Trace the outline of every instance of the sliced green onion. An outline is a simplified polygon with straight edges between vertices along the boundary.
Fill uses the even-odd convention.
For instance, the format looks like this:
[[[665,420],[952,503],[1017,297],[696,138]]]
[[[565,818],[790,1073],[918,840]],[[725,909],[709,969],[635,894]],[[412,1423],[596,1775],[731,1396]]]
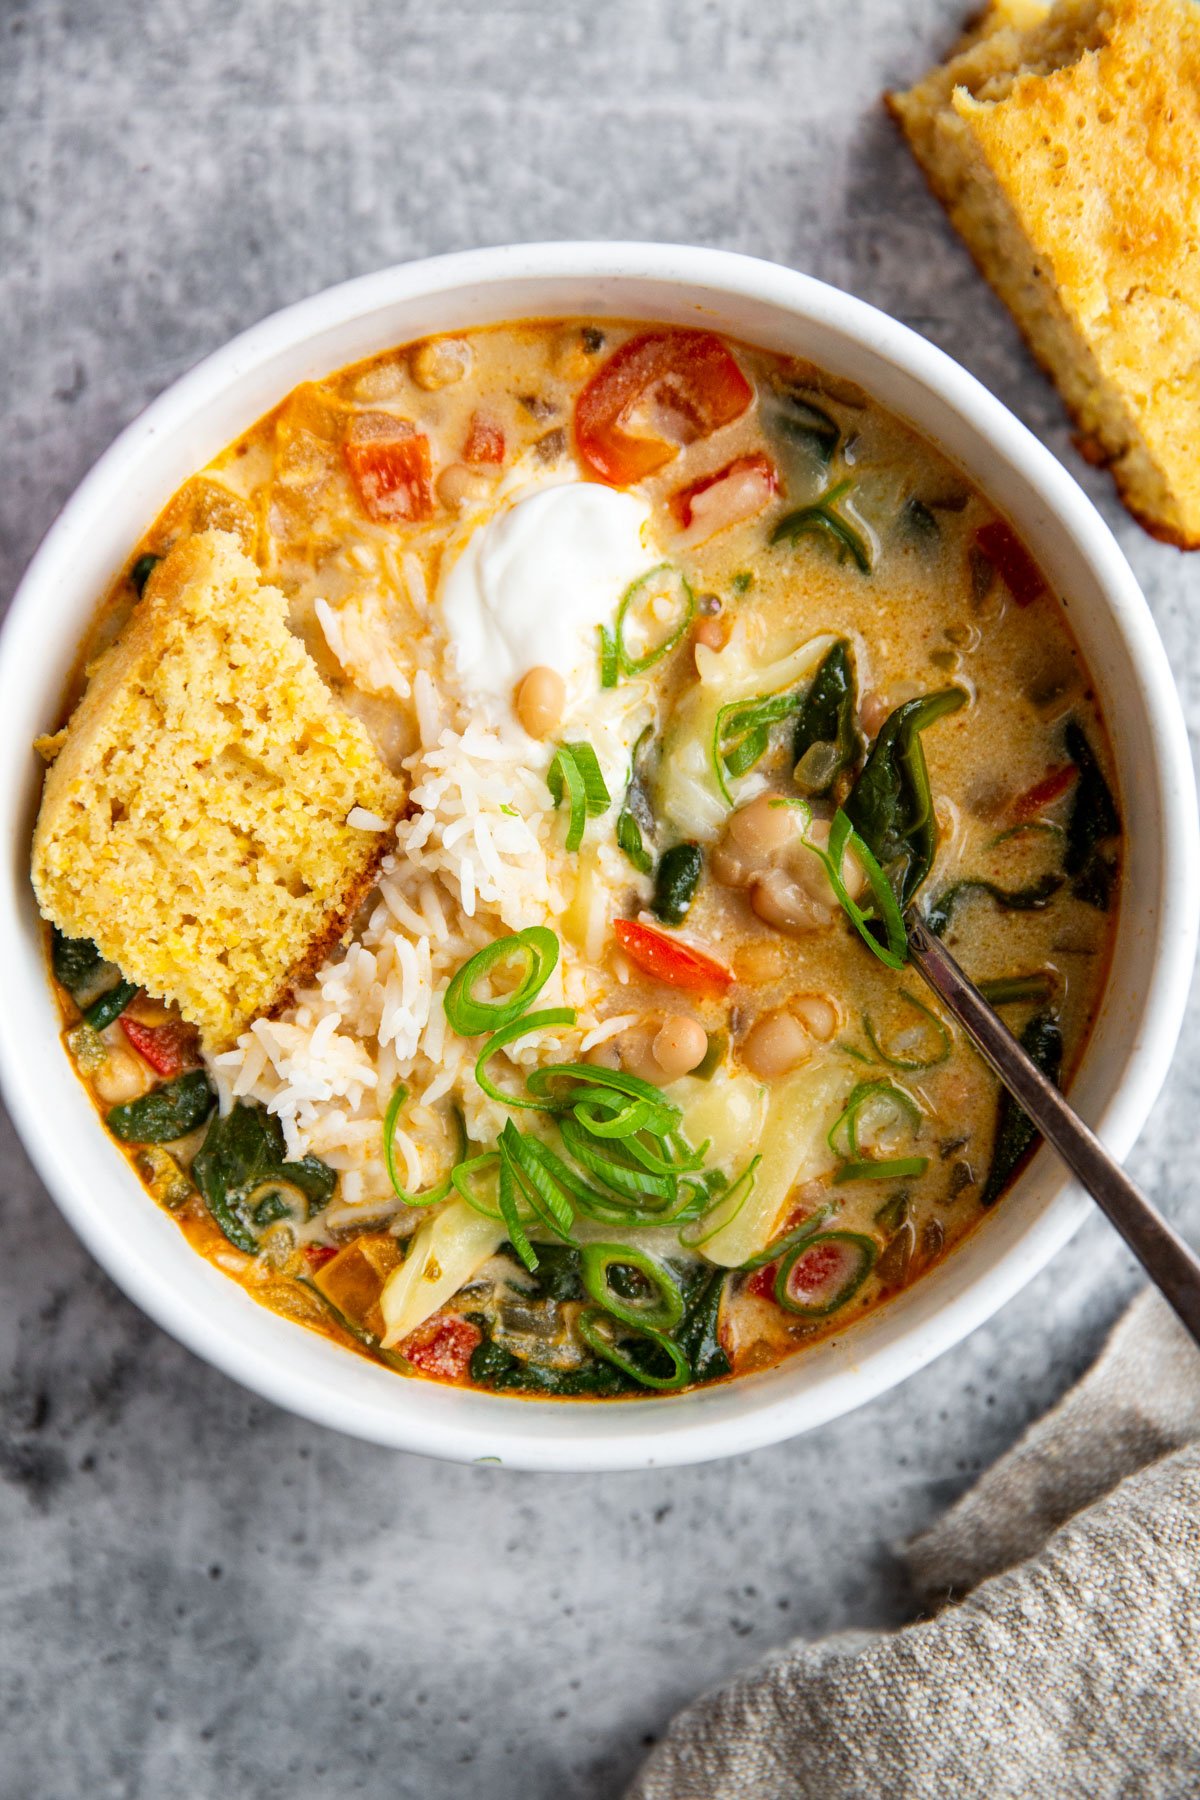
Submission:
[[[539,1101],[507,1093],[498,1088],[485,1072],[486,1065],[494,1055],[528,1033],[560,1026],[570,1026],[576,1023],[576,1011],[571,1008],[553,1008],[530,1014],[523,1014],[493,1034],[480,1051],[475,1067],[475,1078],[478,1085],[488,1097],[510,1107],[535,1110],[543,1110]]]
[[[459,1035],[470,1037],[505,1026],[525,1011],[553,973],[559,957],[559,940],[548,927],[534,926],[486,945],[459,968],[448,986],[443,1005],[448,1022]],[[502,997],[486,1000],[475,997],[475,985],[496,966],[512,958],[524,967],[516,989]]]
[[[836,1231],[816,1234],[813,1238],[799,1244],[783,1259],[775,1281],[775,1298],[780,1306],[797,1316],[814,1319],[826,1317],[843,1307],[863,1286],[877,1258],[878,1247],[872,1238],[858,1233]],[[824,1303],[806,1304],[791,1297],[789,1284],[795,1265],[807,1254],[822,1245],[836,1245],[849,1266],[845,1278]]]
[[[716,716],[710,752],[711,761],[721,793],[729,805],[734,804],[726,776],[737,778],[749,772],[769,748],[771,728],[797,710],[802,703],[803,695],[798,690],[731,702],[720,708]]]
[[[771,1243],[763,1250],[740,1265],[742,1271],[751,1272],[768,1265],[785,1255],[796,1246],[813,1236],[836,1210],[834,1205],[826,1204]]]
[[[921,1176],[929,1166],[929,1159],[922,1155],[907,1158],[887,1159],[868,1159],[846,1162],[837,1169],[832,1178],[835,1185],[841,1185],[853,1181],[915,1178]]]
[[[921,1112],[912,1097],[903,1089],[885,1078],[858,1083],[848,1097],[844,1110],[834,1122],[827,1135],[827,1141],[834,1154],[857,1158],[862,1154],[858,1131],[858,1119],[863,1107],[873,1100],[886,1100],[899,1115],[907,1119],[915,1131],[919,1130],[922,1120]],[[844,1131],[844,1143],[838,1140]]]
[[[450,1179],[455,1190],[468,1205],[484,1216],[498,1220],[503,1217],[497,1201],[490,1205],[477,1190],[476,1178],[486,1171],[493,1174],[498,1173],[501,1159],[498,1151],[489,1151],[460,1162],[452,1169]]]
[[[572,752],[566,746],[558,746],[547,772],[547,784],[557,810],[566,796],[568,803],[569,815],[565,843],[566,850],[570,853],[577,851],[582,843],[588,813],[586,789],[583,775]]]
[[[611,807],[612,801],[594,748],[587,740],[568,742],[561,747],[572,755],[583,780],[588,817],[599,817]]]
[[[533,1273],[539,1265],[537,1255],[528,1237],[519,1213],[517,1179],[511,1154],[501,1137],[498,1192],[500,1212],[514,1248],[527,1269]]]
[[[572,1116],[560,1118],[559,1127],[565,1145],[577,1162],[604,1185],[619,1195],[636,1200],[651,1194],[666,1201],[676,1199],[678,1186],[677,1176],[649,1171],[638,1161],[620,1152],[612,1145],[602,1147]]]
[[[723,1192],[715,1205],[702,1216],[684,1226],[679,1233],[681,1243],[692,1249],[700,1248],[738,1216],[753,1190],[757,1168],[763,1158],[756,1154],[743,1171]]]
[[[644,846],[640,827],[632,812],[625,807],[618,816],[616,828],[616,843],[633,866],[642,874],[649,874],[653,867],[653,859]]]
[[[620,673],[627,677],[634,677],[645,673],[673,650],[687,631],[693,617],[695,604],[693,591],[681,571],[664,561],[633,582],[626,590],[618,607],[614,633],[617,662]],[[640,599],[651,597],[646,591],[650,584],[660,582],[668,575],[676,591],[679,609],[678,621],[667,633],[639,656],[632,655],[625,643],[625,623],[630,610]]]
[[[979,994],[993,1007],[1026,1002],[1046,1003],[1056,994],[1058,983],[1052,971],[1044,970],[1028,973],[977,982]]]
[[[865,944],[880,961],[893,970],[899,970],[907,962],[907,937],[903,918],[889,882],[872,853],[843,810],[839,807],[832,821],[828,849],[824,850],[804,839],[805,846],[822,861],[836,897]],[[846,848],[852,848],[862,865],[887,936],[887,946],[881,944],[869,928],[876,915],[860,909],[849,893],[840,873]]]
[[[692,1078],[707,1081],[711,1080],[723,1062],[728,1048],[729,1039],[728,1033],[722,1030],[707,1032],[707,1048],[703,1059],[691,1072]]]
[[[574,1223],[574,1212],[567,1195],[544,1167],[532,1149],[533,1140],[522,1135],[511,1120],[506,1123],[499,1140],[501,1157],[509,1161],[530,1205],[551,1231],[568,1240]]]
[[[654,1128],[657,1116],[653,1101],[630,1096],[621,1098],[612,1090],[598,1088],[583,1091],[576,1097],[572,1110],[574,1117],[594,1136],[602,1138],[626,1139],[641,1131]]]
[[[581,1277],[585,1288],[593,1300],[623,1323],[663,1332],[669,1331],[681,1321],[685,1310],[683,1294],[679,1284],[665,1266],[639,1249],[616,1243],[588,1243],[581,1250]],[[651,1295],[644,1300],[622,1296],[612,1288],[611,1270],[632,1267],[650,1287]]]
[[[408,1192],[399,1181],[395,1165],[394,1134],[400,1110],[408,1095],[407,1086],[402,1082],[398,1082],[389,1102],[383,1122],[383,1152],[385,1167],[393,1190],[399,1200],[406,1206],[421,1207],[437,1204],[449,1195],[452,1184],[452,1171],[436,1184],[415,1194]],[[467,1146],[467,1134],[461,1114],[455,1113],[460,1145],[454,1162],[460,1162]]]
[[[773,546],[787,539],[793,543],[802,535],[816,535],[828,537],[835,546],[839,561],[843,561],[848,552],[863,574],[869,574],[872,566],[870,552],[862,534],[836,510],[836,504],[854,485],[847,478],[829,488],[815,503],[794,510],[779,521],[769,540]]]
[[[617,686],[619,675],[619,662],[616,639],[613,633],[601,624],[598,628],[600,643],[600,677],[602,689],[611,689]]]
[[[579,1335],[592,1351],[642,1385],[660,1391],[673,1391],[685,1387],[692,1380],[692,1370],[682,1350],[665,1335],[646,1327],[624,1325],[618,1342],[612,1318],[601,1307],[590,1307],[579,1316],[576,1327]],[[670,1375],[656,1376],[642,1362],[626,1354],[619,1344],[628,1340],[631,1333],[668,1359],[672,1367]]]
[[[664,1120],[663,1131],[679,1125],[682,1115],[680,1108],[665,1098],[660,1090],[650,1083],[622,1070],[611,1070],[599,1065],[583,1063],[545,1064],[530,1073],[527,1082],[529,1091],[545,1101],[548,1110],[567,1110],[574,1104],[574,1096],[570,1093],[558,1099],[553,1092],[553,1084],[561,1082],[608,1088],[627,1095],[654,1101],[660,1109]]]
[[[899,989],[900,997],[929,1023],[937,1039],[937,1048],[933,1054],[927,1057],[900,1055],[884,1047],[877,1034],[876,1029],[869,1015],[864,1015],[863,1021],[865,1034],[881,1060],[893,1068],[905,1072],[923,1071],[941,1065],[950,1057],[952,1047],[950,1034],[945,1024],[924,1002],[907,990]]]

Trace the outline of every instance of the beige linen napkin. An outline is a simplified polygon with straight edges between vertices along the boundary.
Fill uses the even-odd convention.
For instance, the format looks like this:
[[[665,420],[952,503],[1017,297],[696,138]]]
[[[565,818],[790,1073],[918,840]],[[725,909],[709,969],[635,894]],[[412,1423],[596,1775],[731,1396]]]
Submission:
[[[1025,1800],[1192,1799],[1200,1794],[1200,1382],[1200,1354],[1156,1293],[1146,1292],[1127,1311],[1089,1375],[908,1552],[914,1579],[935,1616],[894,1633],[847,1633],[816,1643],[794,1642],[679,1715],[629,1791],[627,1800],[934,1800]]]

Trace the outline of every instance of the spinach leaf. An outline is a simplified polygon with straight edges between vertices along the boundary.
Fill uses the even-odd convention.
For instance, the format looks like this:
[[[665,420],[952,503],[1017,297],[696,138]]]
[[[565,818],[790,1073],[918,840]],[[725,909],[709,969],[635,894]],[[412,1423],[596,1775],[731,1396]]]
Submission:
[[[930,870],[937,848],[937,827],[920,733],[939,719],[960,708],[968,698],[962,689],[950,687],[903,703],[886,720],[844,805],[845,813],[887,875],[900,907],[907,905]]]
[[[686,842],[671,847],[662,855],[657,869],[652,909],[658,918],[672,925],[681,923],[690,907],[702,874],[703,856],[698,844]]]
[[[604,1397],[622,1393],[643,1391],[635,1381],[614,1366],[598,1358],[590,1358],[575,1368],[566,1370],[532,1362],[525,1362],[486,1334],[473,1353],[468,1367],[473,1384],[497,1391],[540,1393],[550,1396],[573,1397],[588,1395]]]
[[[52,966],[55,977],[72,995],[92,985],[104,966],[104,960],[97,946],[89,940],[68,938],[56,927],[52,927]]]
[[[1002,1089],[998,1101],[996,1127],[991,1165],[980,1196],[980,1206],[990,1207],[999,1197],[1039,1136],[1031,1121],[1006,1089]],[[1056,1085],[1060,1085],[1063,1048],[1062,1035],[1058,1021],[1051,1012],[1034,1014],[1021,1033],[1020,1042],[1040,1070]]]
[[[121,979],[115,985],[104,992],[83,1011],[84,1022],[96,1031],[101,1031],[114,1022],[125,1010],[138,992],[137,984]]]
[[[718,1334],[720,1304],[727,1277],[725,1270],[699,1264],[683,1280],[685,1303],[684,1317],[672,1335],[688,1359],[696,1382],[713,1381],[731,1373],[731,1366]]]
[[[272,1181],[289,1184],[304,1193],[310,1215],[328,1203],[336,1184],[336,1173],[312,1155],[296,1162],[287,1162],[282,1128],[277,1118],[260,1108],[239,1101],[225,1117],[215,1114],[192,1166],[192,1177],[215,1221],[232,1244],[251,1255],[257,1253],[259,1233],[270,1221],[264,1211],[265,1195],[252,1207],[250,1197]]]
[[[1064,878],[1056,873],[1046,873],[1023,888],[1009,890],[983,878],[964,878],[945,888],[930,905],[925,915],[926,927],[937,937],[944,936],[959,902],[973,892],[986,893],[1002,911],[1043,911],[1062,886]]]
[[[801,781],[808,794],[827,794],[837,774],[857,763],[862,751],[862,742],[856,722],[856,682],[850,646],[846,640],[840,640],[826,653],[798,710],[794,730],[792,755],[799,780],[806,755],[817,746],[831,746],[835,755],[827,754],[822,760],[823,785],[816,787]]]
[[[656,825],[647,790],[645,766],[653,738],[653,726],[647,726],[639,736],[632,751],[629,776],[624,801],[616,823],[616,839],[618,846],[640,873],[649,874],[653,867],[653,858],[643,841],[643,835],[653,841]]]
[[[171,1142],[186,1135],[202,1123],[209,1113],[214,1097],[204,1070],[194,1070],[161,1084],[136,1100],[112,1107],[106,1116],[107,1126],[120,1141],[141,1144]]]
[[[799,388],[790,385],[777,390],[770,410],[773,424],[782,436],[808,452],[825,465],[830,464],[837,450],[841,437],[841,429],[837,422],[827,411],[810,400]]]
[[[941,527],[933,511],[917,497],[913,496],[906,501],[899,515],[900,528],[908,537],[929,547],[939,542],[941,537]]]
[[[523,1277],[520,1291],[531,1300],[548,1299],[560,1301],[581,1300],[586,1296],[580,1271],[580,1251],[570,1244],[549,1242],[538,1244],[538,1268],[532,1275],[528,1272],[514,1246],[507,1241],[500,1245],[497,1254],[505,1256],[521,1268]]]
[[[162,559],[160,555],[152,553],[145,553],[136,559],[129,572],[129,579],[140,599],[142,596],[151,573]]]
[[[1065,726],[1065,750],[1078,771],[1066,832],[1063,866],[1071,882],[1072,895],[1103,912],[1109,909],[1117,868],[1115,855],[1103,848],[1105,842],[1120,835],[1121,823],[1115,800],[1084,732],[1074,719]]]

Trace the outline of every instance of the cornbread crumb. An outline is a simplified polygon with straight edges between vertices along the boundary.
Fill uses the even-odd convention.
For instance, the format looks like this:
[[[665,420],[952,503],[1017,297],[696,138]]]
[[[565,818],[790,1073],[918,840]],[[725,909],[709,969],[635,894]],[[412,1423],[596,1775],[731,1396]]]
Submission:
[[[997,0],[945,63],[889,103],[931,185],[991,285],[1010,308],[1036,356],[1058,385],[1078,424],[1080,447],[1091,460],[1110,464],[1123,500],[1151,533],[1187,548],[1200,547],[1200,7],[1195,0],[1061,0],[1051,8],[1032,0]]]
[[[212,1051],[227,1047],[253,1018],[278,1009],[337,941],[370,886],[391,832],[349,823],[352,812],[394,823],[404,801],[403,785],[380,762],[362,726],[341,710],[287,623],[287,603],[228,532],[209,530],[181,540],[154,572],[125,630],[98,663],[48,773],[34,839],[33,882],[42,913],[69,936],[90,938],[127,978],[179,1006]]]

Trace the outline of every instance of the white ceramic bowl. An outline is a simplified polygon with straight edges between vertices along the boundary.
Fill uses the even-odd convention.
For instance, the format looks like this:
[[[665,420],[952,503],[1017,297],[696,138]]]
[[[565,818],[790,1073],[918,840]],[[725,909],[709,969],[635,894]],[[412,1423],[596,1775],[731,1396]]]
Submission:
[[[1044,1150],[989,1219],[933,1273],[849,1331],[772,1370],[690,1395],[608,1405],[524,1401],[405,1380],[267,1312],[193,1252],[170,1218],[149,1201],[102,1129],[63,1051],[38,939],[27,861],[40,770],[29,743],[54,717],[65,675],[92,609],[143,531],[180,483],[296,385],[415,336],[529,316],[606,315],[706,325],[781,352],[795,352],[858,382],[939,445],[1015,522],[1068,608],[1114,736],[1123,810],[1131,835],[1112,981],[1071,1097],[1118,1157],[1127,1154],[1161,1086],[1181,1023],[1194,949],[1197,846],[1193,780],[1186,736],[1167,660],[1141,593],[1111,534],[1073,479],[991,394],[933,346],[864,303],[786,268],[716,251],[661,246],[566,244],[485,250],[409,264],[339,286],[267,319],[207,359],[153,404],[102,457],[49,533],[15,598],[0,641],[0,840],[8,846],[0,895],[0,959],[6,986],[0,1017],[0,1077],[11,1114],[50,1192],[91,1251],[133,1300],[195,1352],[255,1391],[315,1421],[379,1443],[459,1460],[489,1459],[526,1468],[592,1470],[694,1461],[751,1450],[820,1424],[885,1390],[961,1339],[1028,1281],[1067,1240],[1091,1204]]]

